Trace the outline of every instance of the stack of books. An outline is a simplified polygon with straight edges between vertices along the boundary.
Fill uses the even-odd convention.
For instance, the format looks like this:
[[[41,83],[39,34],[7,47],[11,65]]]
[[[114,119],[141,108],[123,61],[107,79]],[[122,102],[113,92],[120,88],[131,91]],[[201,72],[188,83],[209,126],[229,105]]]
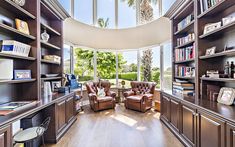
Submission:
[[[195,49],[194,45],[192,46],[190,46],[185,48],[179,49],[175,49],[175,61],[182,61],[192,59],[194,59],[195,55]]]
[[[178,80],[174,82],[173,83],[173,94],[180,97],[194,96],[195,91],[194,90],[194,84],[190,83],[186,81],[182,81]]]
[[[188,34],[187,36],[180,38],[177,39],[177,46],[179,46],[187,43],[194,40],[195,38],[195,34],[193,33]]]
[[[194,67],[184,66],[179,65],[175,65],[175,76],[182,77],[194,77],[195,73],[195,68]]]
[[[202,13],[210,8],[214,6],[221,1],[223,0],[200,0],[200,5],[201,13]]]
[[[179,23],[178,23],[177,27],[177,31],[184,29],[188,24],[194,20],[194,16],[195,15],[191,14],[188,16]]]

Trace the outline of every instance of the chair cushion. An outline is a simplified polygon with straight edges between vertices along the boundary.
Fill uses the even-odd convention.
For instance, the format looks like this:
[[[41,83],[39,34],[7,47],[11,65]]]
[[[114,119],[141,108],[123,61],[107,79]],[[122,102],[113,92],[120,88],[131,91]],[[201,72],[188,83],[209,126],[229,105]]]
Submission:
[[[125,99],[127,99],[132,101],[136,101],[140,102],[143,96],[144,95],[132,95],[134,96],[130,96]]]
[[[15,135],[13,139],[14,139],[15,142],[22,143],[36,138],[43,134],[45,130],[43,127],[31,127],[33,128],[29,128],[21,131],[17,134]],[[36,131],[38,130],[39,132]]]
[[[97,97],[98,102],[112,101],[113,98],[110,96],[107,96],[103,97]]]

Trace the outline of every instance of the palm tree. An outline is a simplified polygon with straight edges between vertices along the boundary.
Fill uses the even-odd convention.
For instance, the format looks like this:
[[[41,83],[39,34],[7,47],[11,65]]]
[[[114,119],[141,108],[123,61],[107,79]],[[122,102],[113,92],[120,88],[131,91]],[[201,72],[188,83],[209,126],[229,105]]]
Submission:
[[[135,7],[135,1],[137,0],[122,0],[122,2],[127,2],[128,6],[131,7]],[[157,4],[158,0],[148,0],[149,2],[155,5]],[[139,2],[141,3],[142,1],[142,0]]]

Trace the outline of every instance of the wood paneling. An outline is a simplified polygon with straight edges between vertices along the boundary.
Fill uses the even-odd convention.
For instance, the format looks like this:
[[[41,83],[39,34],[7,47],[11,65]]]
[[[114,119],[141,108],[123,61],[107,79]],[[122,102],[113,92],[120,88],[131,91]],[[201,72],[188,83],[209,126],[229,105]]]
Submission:
[[[226,146],[229,147],[235,147],[235,125],[233,124],[227,124],[226,127],[227,128],[226,131]]]
[[[161,105],[162,105],[161,108],[162,108],[161,111],[162,116],[166,121],[170,121],[170,99],[165,96],[162,96]]]
[[[12,147],[12,140],[11,142],[12,138],[11,134],[12,136],[11,131],[11,126],[7,126],[9,127],[6,127],[0,130],[0,147]]]
[[[179,127],[180,115],[179,117],[180,111],[180,106],[179,102],[175,101],[176,100],[171,100],[170,103],[170,122],[171,124],[176,130],[177,131],[179,132]]]
[[[56,104],[57,122],[57,133],[58,133],[63,129],[66,124],[66,102],[67,101],[63,100],[62,101]]]
[[[75,114],[75,110],[74,97],[70,97],[72,98],[68,98],[66,101],[66,122],[68,122],[73,118]]]

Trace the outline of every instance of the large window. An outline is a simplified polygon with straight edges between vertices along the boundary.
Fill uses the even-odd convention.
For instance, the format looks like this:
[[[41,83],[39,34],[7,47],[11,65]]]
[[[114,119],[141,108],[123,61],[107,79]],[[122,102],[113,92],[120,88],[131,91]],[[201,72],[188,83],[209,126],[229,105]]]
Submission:
[[[171,43],[167,43],[163,45],[163,82],[162,87],[163,85],[162,89],[165,91],[171,91],[172,89],[172,56],[171,47]]]
[[[162,0],[162,14],[164,15],[169,9],[176,0]]]
[[[69,0],[58,0],[60,3],[69,14],[71,14],[71,1]]]
[[[90,25],[93,25],[93,0],[74,0],[74,18],[79,21]]]
[[[93,80],[94,80],[94,52],[95,51],[82,48],[75,48],[74,51],[74,60],[75,58],[74,65],[74,73],[79,77],[79,81],[82,83],[86,81]]]
[[[65,74],[70,73],[71,73],[71,47],[70,46],[65,44],[64,47],[64,56],[63,60],[64,64],[64,73],[67,73]]]
[[[107,22],[107,26],[105,26],[105,22],[104,24],[103,22],[104,26],[99,26],[101,25],[99,22],[98,26],[100,27],[107,28],[115,28],[115,0],[97,0],[97,15],[98,21],[100,21]]]
[[[137,51],[129,51],[127,52],[123,52],[118,54],[119,60],[120,64],[119,62],[118,77],[118,85],[121,86],[121,82],[124,81],[125,81],[125,87],[130,87],[130,81],[137,81]]]
[[[136,26],[136,5],[135,0],[118,0],[118,28],[125,28],[132,27]]]

